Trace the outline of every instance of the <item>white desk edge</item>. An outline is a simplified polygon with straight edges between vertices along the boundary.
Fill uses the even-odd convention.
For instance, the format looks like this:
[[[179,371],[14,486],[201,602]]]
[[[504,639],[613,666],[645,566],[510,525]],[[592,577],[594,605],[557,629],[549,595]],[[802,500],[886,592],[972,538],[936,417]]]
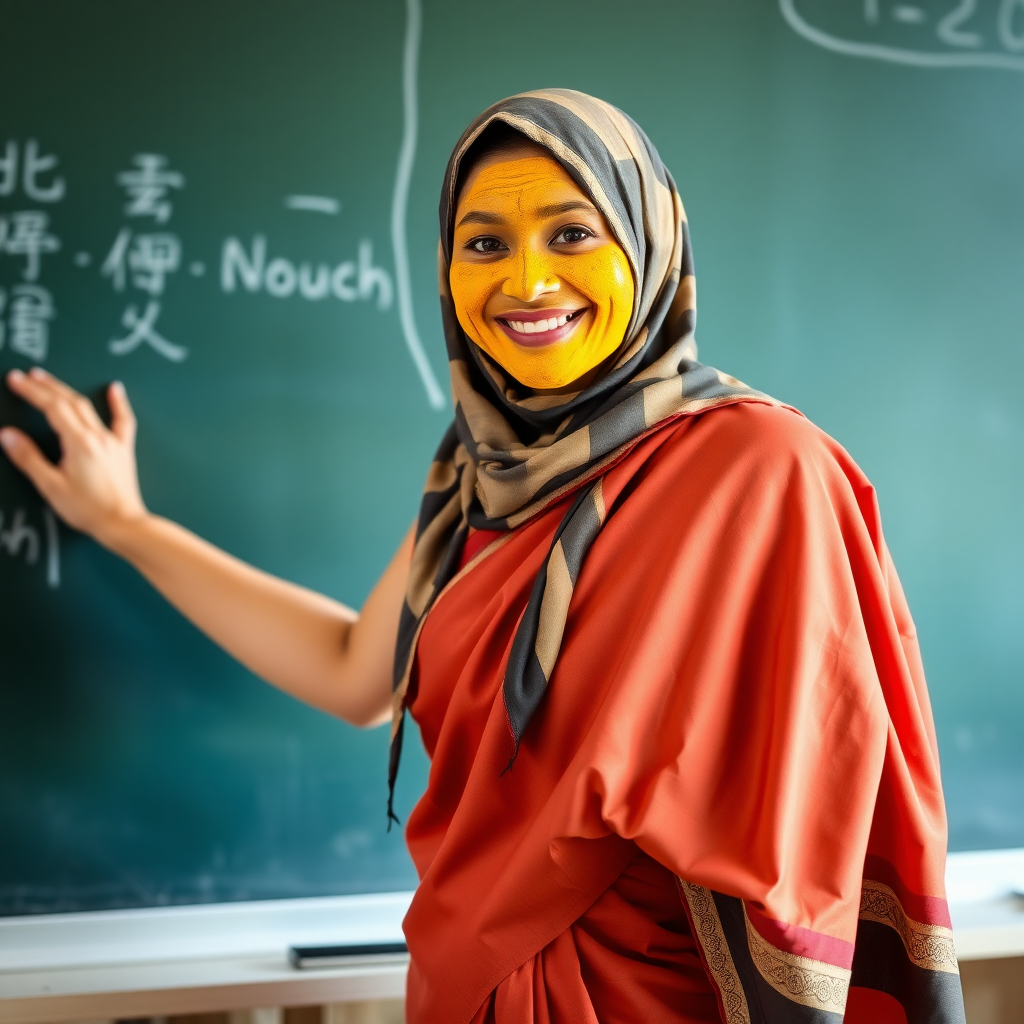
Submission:
[[[54,914],[0,919],[0,1024],[47,1024],[57,1021],[135,1017],[403,997],[408,958],[313,971],[295,970],[285,956],[290,945],[400,941],[402,923],[412,892],[378,894],[74,914]],[[1024,849],[951,853],[947,867],[947,885],[957,950],[962,961],[1024,955],[1024,900],[1013,893],[1024,891]]]

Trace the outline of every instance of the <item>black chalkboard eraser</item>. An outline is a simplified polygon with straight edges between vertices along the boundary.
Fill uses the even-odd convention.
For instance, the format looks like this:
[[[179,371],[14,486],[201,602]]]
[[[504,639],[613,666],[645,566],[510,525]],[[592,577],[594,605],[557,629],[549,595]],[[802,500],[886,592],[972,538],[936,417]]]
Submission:
[[[406,942],[384,942],[378,943],[314,946],[293,946],[289,948],[288,958],[292,966],[299,969],[324,968],[388,962],[404,956],[409,952]]]

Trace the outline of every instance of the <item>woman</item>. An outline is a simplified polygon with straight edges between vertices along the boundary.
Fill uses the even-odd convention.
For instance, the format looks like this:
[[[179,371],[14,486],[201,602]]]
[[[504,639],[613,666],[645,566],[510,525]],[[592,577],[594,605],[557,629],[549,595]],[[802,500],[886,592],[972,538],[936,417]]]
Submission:
[[[515,96],[489,109],[465,132],[448,165],[441,200],[441,296],[457,414],[429,471],[420,517],[359,614],[245,566],[143,508],[132,459],[134,420],[122,389],[111,388],[112,430],[105,430],[88,402],[46,374],[10,375],[10,387],[46,414],[64,446],[60,466],[49,465],[27,438],[9,429],[0,435],[8,454],[66,520],[133,562],[184,614],[258,674],[302,699],[360,725],[379,722],[392,704],[391,785],[397,772],[404,710],[415,716],[433,762],[427,791],[407,823],[407,839],[422,880],[405,923],[411,955],[407,1009],[410,1022],[841,1021],[962,1022],[962,1002],[943,889],[945,826],[934,734],[912,622],[883,540],[873,490],[844,450],[796,412],[694,360],[694,283],[685,218],[674,184],[644,133],[621,111],[576,91],[552,90]]]

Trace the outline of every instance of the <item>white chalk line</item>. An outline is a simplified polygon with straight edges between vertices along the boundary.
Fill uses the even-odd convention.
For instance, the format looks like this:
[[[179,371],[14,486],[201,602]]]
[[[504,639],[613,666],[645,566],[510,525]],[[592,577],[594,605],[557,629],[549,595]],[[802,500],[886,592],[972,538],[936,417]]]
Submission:
[[[331,197],[307,195],[290,195],[285,198],[285,208],[302,211],[317,212],[332,215],[340,214],[341,206],[340,200]]]
[[[60,567],[60,549],[58,524],[55,515],[48,506],[44,506],[43,515],[47,541],[47,557],[46,566],[47,584],[52,589],[59,588],[61,580]]]
[[[407,17],[402,66],[403,133],[396,173],[392,206],[391,231],[395,265],[396,287],[400,320],[406,343],[427,394],[428,401],[432,408],[440,410],[445,406],[446,400],[427,358],[417,330],[413,310],[406,235],[406,216],[408,195],[416,147],[418,126],[417,69],[422,20],[420,0],[406,0]]]
[[[779,0],[781,12],[792,29],[807,40],[825,49],[851,56],[866,58],[910,66],[930,68],[992,68],[1005,70],[1024,71],[1024,59],[1002,54],[986,53],[926,53],[840,39],[810,25],[796,10],[796,0]]]

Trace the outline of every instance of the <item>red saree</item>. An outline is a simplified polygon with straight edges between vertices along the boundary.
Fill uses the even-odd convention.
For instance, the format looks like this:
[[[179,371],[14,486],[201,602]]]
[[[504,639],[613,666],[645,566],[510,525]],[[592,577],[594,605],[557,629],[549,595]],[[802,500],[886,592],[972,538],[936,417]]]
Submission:
[[[407,841],[422,880],[404,925],[411,954],[407,1007],[409,1024],[722,1020],[728,1024],[793,1021],[956,1021],[963,1013],[943,885],[945,823],[933,727],[913,625],[882,536],[873,489],[844,450],[800,415],[783,408],[745,402],[665,422],[640,440],[603,476],[608,515],[576,582],[558,661],[541,711],[529,725],[512,770],[505,773],[512,741],[502,699],[503,670],[515,629],[570,496],[476,553],[435,602],[421,633],[408,703],[432,760],[428,789],[407,823]]]

